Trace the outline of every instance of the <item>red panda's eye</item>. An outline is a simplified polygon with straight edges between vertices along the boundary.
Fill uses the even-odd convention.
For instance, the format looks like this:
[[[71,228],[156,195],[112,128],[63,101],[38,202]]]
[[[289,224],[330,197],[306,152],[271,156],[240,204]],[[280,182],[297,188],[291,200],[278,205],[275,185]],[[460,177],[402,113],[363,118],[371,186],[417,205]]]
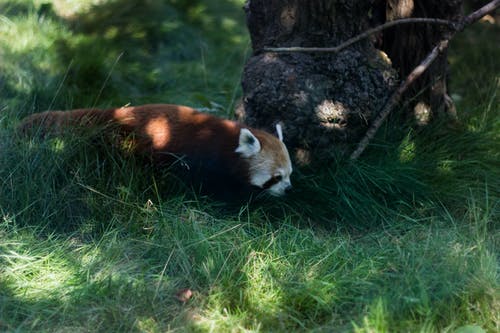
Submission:
[[[283,176],[281,175],[278,175],[271,177],[269,180],[262,185],[262,188],[267,189],[274,185],[278,183],[282,180]]]

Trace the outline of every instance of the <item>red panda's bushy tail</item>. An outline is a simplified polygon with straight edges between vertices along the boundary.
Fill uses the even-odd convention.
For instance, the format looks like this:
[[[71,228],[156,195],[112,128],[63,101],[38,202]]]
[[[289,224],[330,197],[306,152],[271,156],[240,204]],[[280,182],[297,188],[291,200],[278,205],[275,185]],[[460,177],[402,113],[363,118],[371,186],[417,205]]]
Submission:
[[[43,137],[49,134],[58,135],[68,133],[78,128],[85,128],[94,127],[97,125],[104,125],[109,119],[110,112],[107,110],[93,109],[76,109],[78,110],[64,111],[49,111],[33,114],[23,119],[18,127],[18,132],[22,135],[34,135]]]

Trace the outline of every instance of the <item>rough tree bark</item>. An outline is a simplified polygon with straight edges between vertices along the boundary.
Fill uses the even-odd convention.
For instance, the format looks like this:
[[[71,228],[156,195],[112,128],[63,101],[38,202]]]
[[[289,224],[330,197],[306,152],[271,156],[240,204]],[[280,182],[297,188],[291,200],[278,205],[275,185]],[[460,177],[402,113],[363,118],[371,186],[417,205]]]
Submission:
[[[298,163],[325,162],[339,153],[346,152],[362,137],[370,122],[381,109],[397,82],[396,77],[412,70],[411,64],[421,61],[414,51],[426,47],[417,53],[424,57],[442,32],[439,27],[415,28],[397,34],[399,27],[388,38],[384,35],[361,41],[336,54],[320,53],[276,53],[262,51],[266,47],[332,47],[387,19],[422,16],[429,17],[451,18],[448,13],[458,14],[459,0],[451,0],[439,2],[422,1],[428,10],[439,8],[441,15],[435,17],[433,12],[421,11],[403,15],[394,13],[394,4],[409,4],[412,0],[246,0],[245,9],[254,53],[245,66],[242,81],[244,96],[238,115],[247,124],[271,130],[276,122],[280,121],[284,124],[286,141]],[[446,89],[433,83],[431,90],[442,97],[434,103],[429,102],[433,94],[423,96],[429,104],[443,107]],[[446,57],[436,69],[445,83]],[[377,44],[397,60],[392,60],[376,48]],[[423,80],[420,87],[427,87],[433,76]],[[403,51],[399,48],[411,48]]]
[[[382,49],[391,60],[400,77],[404,78],[415,68],[443,37],[448,27],[435,25],[410,24],[393,27],[384,32],[383,36]],[[456,117],[454,106],[447,93],[447,53],[445,49],[427,71],[409,88],[403,98],[410,101],[408,110],[419,125],[424,125],[433,119],[440,118],[444,116]],[[461,14],[462,0],[451,0],[443,1],[423,0],[419,1],[411,0],[388,0],[379,5],[385,5],[385,21],[390,21],[398,19],[416,17],[428,17],[444,19],[452,21],[459,21]]]

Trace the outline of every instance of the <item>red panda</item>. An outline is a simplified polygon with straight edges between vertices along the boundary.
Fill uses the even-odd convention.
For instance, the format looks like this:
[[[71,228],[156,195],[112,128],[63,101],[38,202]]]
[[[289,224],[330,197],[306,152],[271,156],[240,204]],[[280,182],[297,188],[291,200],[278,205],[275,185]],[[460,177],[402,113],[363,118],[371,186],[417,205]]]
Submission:
[[[102,135],[111,137],[119,133],[122,145],[125,141],[135,154],[151,156],[153,161],[162,165],[166,163],[171,164],[174,158],[181,158],[184,165],[193,172],[202,172],[201,181],[216,187],[236,189],[241,192],[255,188],[265,191],[275,196],[281,196],[291,188],[290,176],[293,171],[288,151],[284,144],[281,127],[277,125],[277,137],[261,130],[246,127],[234,121],[223,119],[183,106],[164,104],[152,104],[147,105],[105,109],[79,109],[67,111],[47,111],[29,116],[21,122],[19,129],[23,134],[32,131],[59,133],[77,128],[94,128],[102,126]]]

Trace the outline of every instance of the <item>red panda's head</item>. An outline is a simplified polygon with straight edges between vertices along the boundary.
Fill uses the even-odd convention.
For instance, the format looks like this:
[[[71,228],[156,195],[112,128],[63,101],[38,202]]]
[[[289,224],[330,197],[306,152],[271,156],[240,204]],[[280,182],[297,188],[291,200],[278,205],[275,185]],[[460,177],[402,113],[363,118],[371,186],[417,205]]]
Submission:
[[[288,151],[283,142],[282,127],[278,124],[276,127],[278,138],[266,132],[252,129],[242,128],[239,135],[239,145],[235,151],[238,153],[248,162],[249,178],[251,184],[266,191],[272,195],[277,196],[281,196],[292,187],[290,179],[290,176],[293,171]]]

